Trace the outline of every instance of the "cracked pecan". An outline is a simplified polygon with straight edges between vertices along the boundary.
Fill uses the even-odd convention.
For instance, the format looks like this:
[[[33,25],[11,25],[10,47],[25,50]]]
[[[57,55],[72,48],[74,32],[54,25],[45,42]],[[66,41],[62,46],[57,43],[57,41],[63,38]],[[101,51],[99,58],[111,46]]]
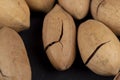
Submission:
[[[65,70],[69,68],[72,64],[74,60],[75,56],[75,42],[76,30],[74,22],[71,16],[66,12],[57,4],[46,16],[44,20],[43,27],[43,41],[45,50],[50,61],[57,70]]]
[[[81,56],[83,61],[88,68],[97,74],[104,75],[104,76],[107,75],[105,76],[115,75],[119,72],[120,66],[120,57],[119,59],[120,55],[120,45],[119,41],[113,32],[106,26],[102,23],[98,21],[94,20],[87,20],[87,21],[83,23],[79,26],[78,33],[78,44]]]

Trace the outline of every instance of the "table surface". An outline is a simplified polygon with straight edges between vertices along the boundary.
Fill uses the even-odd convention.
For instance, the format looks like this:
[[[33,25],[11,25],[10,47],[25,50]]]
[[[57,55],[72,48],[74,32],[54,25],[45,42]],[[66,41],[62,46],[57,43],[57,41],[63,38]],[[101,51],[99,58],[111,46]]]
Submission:
[[[44,13],[39,12],[35,12],[31,11],[31,24],[30,29],[23,31],[19,33],[23,40],[25,44],[27,51],[30,62],[32,73],[32,80],[113,80],[113,77],[106,77],[97,75],[91,71],[86,67],[84,65],[81,59],[79,51],[77,45],[75,46],[77,47],[76,50],[76,58],[73,64],[70,68],[70,69],[67,70],[62,72],[55,70],[50,63],[45,52],[44,51],[42,40],[42,27],[44,18],[46,14]],[[75,20],[74,18],[76,25],[77,29],[79,25],[79,24],[84,21],[88,19],[91,19],[92,18],[89,12],[88,15],[82,20]]]

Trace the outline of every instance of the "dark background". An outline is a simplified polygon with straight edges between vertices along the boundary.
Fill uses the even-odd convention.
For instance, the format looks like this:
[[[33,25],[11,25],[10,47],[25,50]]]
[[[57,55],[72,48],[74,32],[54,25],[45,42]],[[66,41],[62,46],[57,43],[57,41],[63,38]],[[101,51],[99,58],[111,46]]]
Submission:
[[[105,77],[97,75],[91,71],[86,67],[85,66],[82,61],[80,55],[77,44],[77,41],[76,44],[76,58],[73,64],[70,68],[70,69],[67,70],[62,72],[55,70],[50,63],[45,52],[44,51],[42,40],[42,27],[44,18],[46,14],[44,13],[39,12],[31,11],[31,25],[29,30],[26,30],[19,33],[23,40],[25,44],[28,54],[28,55],[30,62],[32,73],[32,80],[113,80],[113,77]],[[75,20],[74,18],[76,25],[77,29],[79,25],[79,24],[87,20],[87,19],[91,19],[92,18],[90,12],[90,10],[88,14],[84,19],[80,20]]]

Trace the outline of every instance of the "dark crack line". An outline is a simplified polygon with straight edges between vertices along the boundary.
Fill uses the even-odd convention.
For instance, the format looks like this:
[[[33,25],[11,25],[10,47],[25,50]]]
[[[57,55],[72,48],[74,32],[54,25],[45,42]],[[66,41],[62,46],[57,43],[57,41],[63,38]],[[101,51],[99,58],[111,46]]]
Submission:
[[[58,42],[60,41],[55,41],[51,43],[45,48],[45,50],[46,52],[48,48]]]
[[[63,34],[63,20],[62,22],[61,20],[62,24],[61,34],[58,41],[58,43],[59,41],[63,48],[63,43],[62,45],[61,41]]]
[[[108,42],[105,42],[99,45],[90,56],[85,63],[86,66],[93,57],[100,48],[107,43],[111,41],[106,41]]]
[[[98,4],[96,12],[96,16],[98,16],[98,12],[101,5],[105,0],[103,0]]]
[[[50,45],[49,43],[45,49],[46,52],[48,48],[58,42],[62,45],[63,48],[63,44],[60,42],[62,38],[63,34],[63,20],[62,22],[62,27],[60,36],[58,40],[58,41],[51,42]]]
[[[59,41],[61,41],[63,34],[63,21],[62,23],[62,29],[61,34],[59,38]]]
[[[1,69],[0,68],[0,73],[2,77],[4,77],[8,78],[9,77],[4,74],[3,73]]]

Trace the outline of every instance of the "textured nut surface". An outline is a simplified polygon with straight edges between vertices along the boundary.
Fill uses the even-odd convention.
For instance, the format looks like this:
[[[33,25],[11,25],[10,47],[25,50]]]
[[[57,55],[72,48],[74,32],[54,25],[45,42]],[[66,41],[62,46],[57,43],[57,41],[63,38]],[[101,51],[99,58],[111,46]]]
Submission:
[[[120,35],[120,0],[92,0],[91,5],[91,12],[93,17],[98,20],[102,22],[108,26],[115,34]]]
[[[26,1],[30,7],[31,9],[45,12],[51,11],[49,10],[52,8],[55,1],[56,0],[26,0]]]
[[[0,28],[5,26],[8,27],[9,27],[17,31],[21,31],[25,29],[29,28],[30,24],[30,14],[29,9],[25,1],[26,0],[0,0],[0,10],[1,8],[0,13]]]
[[[76,30],[74,22],[71,16],[67,13],[58,5],[56,5],[46,16],[44,20],[43,29],[43,39],[44,47],[50,61],[56,69],[61,70],[65,70],[69,68],[72,64],[74,60],[75,56],[75,42]]]
[[[23,42],[18,34],[13,30],[9,28],[5,27],[6,28],[2,28],[0,31],[0,80],[31,80],[31,73],[30,66],[27,55],[25,47],[23,43]]]
[[[78,19],[81,19],[85,17],[87,13],[89,8],[89,4],[90,0],[58,0],[59,4],[73,16]]]
[[[106,76],[110,75],[114,75],[118,73],[120,68],[120,45],[119,41],[112,31],[108,28],[102,23],[94,20],[89,20],[85,22],[80,25],[78,31],[78,44],[82,59],[83,59],[83,61],[87,67],[88,67],[94,72],[98,74]]]

